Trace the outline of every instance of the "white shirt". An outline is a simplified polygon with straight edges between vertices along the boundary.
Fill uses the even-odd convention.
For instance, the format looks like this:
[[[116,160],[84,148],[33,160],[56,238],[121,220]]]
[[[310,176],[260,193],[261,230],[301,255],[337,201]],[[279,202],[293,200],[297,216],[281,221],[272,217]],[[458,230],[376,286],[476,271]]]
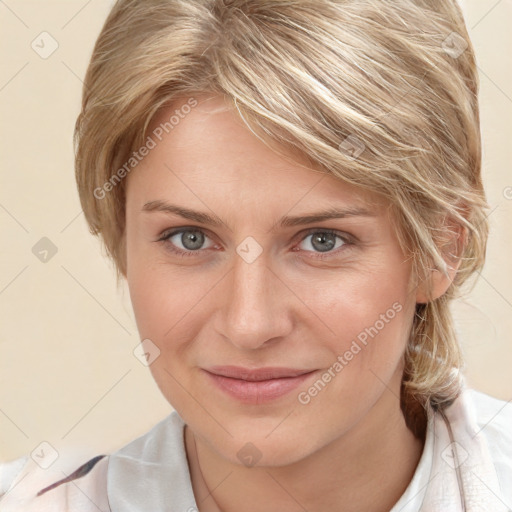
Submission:
[[[186,455],[184,440],[184,422],[175,410],[145,434],[108,456],[100,456],[83,465],[78,475],[72,475],[79,464],[61,457],[50,468],[43,470],[28,456],[0,466],[0,512],[7,512],[159,512],[197,512]],[[466,389],[444,413],[446,421],[439,412],[429,413],[424,449],[413,478],[402,496],[390,512],[512,512],[512,403],[495,399],[482,393]],[[37,496],[38,492],[66,477],[70,479]]]

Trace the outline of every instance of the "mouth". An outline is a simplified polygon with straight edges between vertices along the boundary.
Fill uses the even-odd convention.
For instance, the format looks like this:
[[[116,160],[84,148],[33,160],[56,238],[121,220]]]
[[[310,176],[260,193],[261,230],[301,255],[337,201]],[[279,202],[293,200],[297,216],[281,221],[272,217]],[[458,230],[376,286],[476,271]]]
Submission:
[[[271,401],[286,395],[310,378],[318,370],[271,367],[253,369],[231,366],[216,366],[203,370],[210,381],[214,383],[219,390],[240,402],[248,404],[260,404]]]
[[[297,377],[316,370],[308,369],[299,369],[280,367],[265,367],[252,369],[234,366],[214,366],[205,370],[215,375],[248,381],[262,381],[274,379]]]

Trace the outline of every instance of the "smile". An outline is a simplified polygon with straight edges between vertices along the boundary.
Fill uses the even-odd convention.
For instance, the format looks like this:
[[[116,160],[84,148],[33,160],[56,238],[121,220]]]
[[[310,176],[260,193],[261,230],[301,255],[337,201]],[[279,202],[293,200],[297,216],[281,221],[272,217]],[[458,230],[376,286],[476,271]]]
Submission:
[[[260,404],[277,399],[289,393],[309,378],[317,370],[302,370],[279,368],[265,368],[252,370],[236,367],[215,367],[204,371],[209,380],[220,390],[239,401],[248,404]]]

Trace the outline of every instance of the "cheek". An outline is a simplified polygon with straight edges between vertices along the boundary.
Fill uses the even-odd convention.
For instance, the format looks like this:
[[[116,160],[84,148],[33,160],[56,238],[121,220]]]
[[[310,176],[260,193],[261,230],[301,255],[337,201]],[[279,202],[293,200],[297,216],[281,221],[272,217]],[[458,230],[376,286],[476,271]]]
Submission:
[[[212,315],[215,302],[212,297],[212,292],[219,277],[216,273],[196,271],[191,272],[191,268],[169,265],[165,260],[165,255],[158,254],[153,248],[152,252],[134,248],[128,267],[128,285],[132,304],[139,334],[141,339],[149,338],[160,348],[161,356],[155,363],[164,364],[168,367],[176,366],[178,357],[185,358],[188,350],[193,346],[192,341],[198,338],[201,329],[208,324],[208,320]]]
[[[387,326],[398,323],[390,320],[394,320],[398,311],[409,309],[414,297],[408,290],[408,270],[405,266],[395,265],[386,268],[382,266],[350,272],[333,273],[314,286],[305,282],[298,294],[305,298],[304,302],[317,314],[317,318],[325,323],[333,335],[345,339],[356,336],[361,331],[377,323],[377,329],[382,330],[382,321]]]
[[[183,287],[178,276],[173,276],[162,262],[161,257],[155,249],[153,242],[143,240],[138,235],[134,227],[128,229],[127,244],[127,281],[132,305],[138,329],[141,339],[148,338],[160,346],[165,334],[185,312],[184,294],[188,293],[189,287]]]
[[[408,290],[410,270],[408,266],[397,261],[387,261],[383,259],[380,263],[363,271],[334,275],[310,290],[308,303],[316,314],[316,326],[311,324],[310,329],[312,334],[318,332],[329,333],[323,339],[331,354],[331,365],[338,363],[334,369],[337,375],[343,373],[344,377],[337,379],[333,388],[351,386],[355,382],[369,384],[376,381],[375,375],[382,376],[384,381],[396,370],[408,341],[414,313],[414,297]]]
[[[315,311],[329,326],[334,333],[322,338],[322,343],[330,355],[317,380],[308,388],[301,389],[298,401],[311,409],[308,414],[312,417],[319,413],[327,417],[333,426],[357,420],[377,401],[388,385],[395,389],[397,376],[402,370],[402,356],[408,341],[414,312],[414,304],[407,292],[407,273],[400,280],[398,274],[391,276],[378,272],[364,278],[345,279],[343,284],[331,288],[329,294],[323,293],[317,303],[320,310]],[[311,326],[311,334],[315,335],[315,327]],[[334,409],[330,404],[338,404]]]
[[[164,272],[160,269],[149,266],[140,267],[139,271],[133,267],[128,281],[131,299],[140,335],[154,339],[157,343],[162,343],[177,331],[181,321],[186,320],[188,315],[196,315],[199,310],[193,305],[199,302],[199,290],[194,289],[193,282],[186,287],[181,276]]]
[[[199,302],[197,295],[191,287],[184,286],[183,279],[176,275],[166,275],[161,266],[152,266],[141,260],[139,266],[133,258],[128,281],[131,299],[140,339],[150,339],[158,348],[160,355],[148,366],[152,376],[163,395],[172,406],[184,413],[191,405],[190,396],[183,390],[191,388],[187,371],[189,365],[187,351],[191,340],[197,336],[202,322],[196,317],[201,312],[200,305],[193,306]]]

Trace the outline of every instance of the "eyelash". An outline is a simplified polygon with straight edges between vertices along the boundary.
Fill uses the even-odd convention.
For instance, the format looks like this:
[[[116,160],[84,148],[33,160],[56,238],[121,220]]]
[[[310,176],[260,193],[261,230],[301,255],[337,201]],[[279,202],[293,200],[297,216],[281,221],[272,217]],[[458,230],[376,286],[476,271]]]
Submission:
[[[311,251],[303,251],[305,252],[314,254],[313,258],[322,260],[332,257],[341,251],[345,251],[353,248],[357,239],[352,235],[329,229],[312,228],[305,233],[298,243],[302,242],[304,240],[309,236],[316,233],[334,235],[345,243],[333,251],[329,251],[325,253],[318,253]],[[170,238],[177,234],[189,231],[197,231],[202,233],[206,236],[208,236],[203,230],[195,227],[186,227],[164,232],[157,240],[165,245],[168,250],[180,257],[193,257],[207,249],[199,249],[195,251],[190,250],[186,251],[177,248],[170,242]]]

